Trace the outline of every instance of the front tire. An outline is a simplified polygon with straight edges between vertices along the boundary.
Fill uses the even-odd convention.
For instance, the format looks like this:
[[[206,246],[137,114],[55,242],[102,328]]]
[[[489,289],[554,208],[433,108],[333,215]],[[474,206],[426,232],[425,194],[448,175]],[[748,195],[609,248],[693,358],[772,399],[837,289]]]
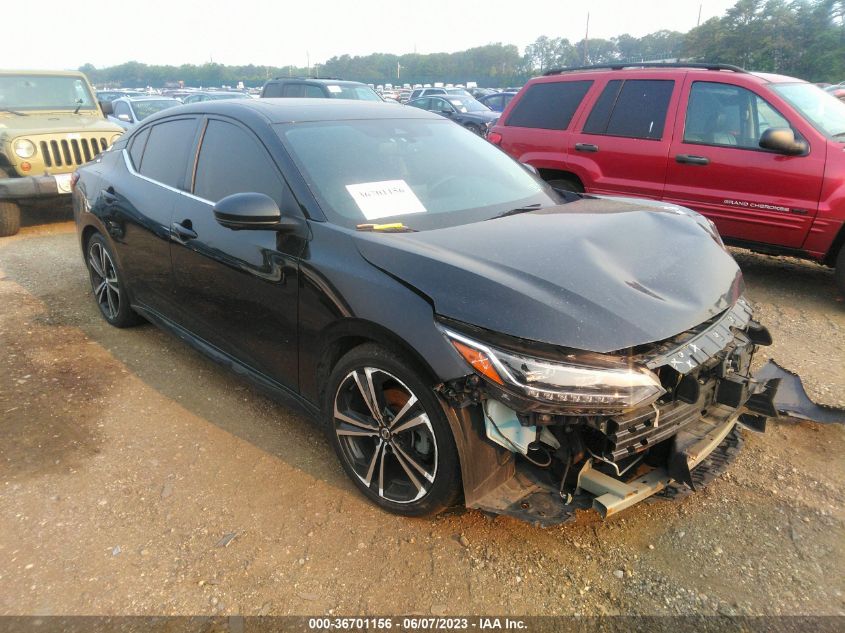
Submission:
[[[142,319],[131,309],[127,291],[116,263],[116,259],[110,247],[101,234],[97,233],[91,237],[86,246],[86,262],[94,296],[102,315],[110,325],[120,328],[128,327],[138,324]]]
[[[835,264],[834,278],[840,293],[845,298],[845,243],[840,248]]]
[[[454,504],[460,492],[460,471],[457,451],[450,426],[429,381],[407,361],[394,352],[374,344],[365,344],[347,353],[335,366],[326,391],[325,414],[328,418],[327,427],[332,444],[346,473],[361,492],[378,506],[393,513],[416,517],[436,514]]]
[[[20,229],[21,213],[20,207],[17,203],[9,201],[0,201],[0,237],[12,236],[18,233]]]

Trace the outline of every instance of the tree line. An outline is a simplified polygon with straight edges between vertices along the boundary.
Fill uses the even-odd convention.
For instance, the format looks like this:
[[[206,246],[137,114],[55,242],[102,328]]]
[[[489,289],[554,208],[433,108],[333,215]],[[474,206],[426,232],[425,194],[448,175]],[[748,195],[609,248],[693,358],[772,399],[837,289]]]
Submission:
[[[686,33],[662,30],[638,38],[625,34],[608,39],[593,39],[570,42],[567,38],[540,36],[522,52],[513,44],[494,43],[452,53],[412,54],[399,55],[378,53],[362,56],[340,55],[309,68],[290,66],[230,66],[212,63],[200,65],[162,66],[131,62],[100,69],[88,64],[80,68],[97,85],[162,87],[181,80],[187,86],[262,85],[268,78],[282,76],[316,76],[337,77],[376,84],[431,83],[437,81],[460,83],[475,81],[481,86],[503,87],[520,85],[529,78],[552,69],[601,63],[676,60],[730,63],[754,70],[786,74],[815,82],[845,82],[845,0],[739,0],[725,15],[708,20]]]

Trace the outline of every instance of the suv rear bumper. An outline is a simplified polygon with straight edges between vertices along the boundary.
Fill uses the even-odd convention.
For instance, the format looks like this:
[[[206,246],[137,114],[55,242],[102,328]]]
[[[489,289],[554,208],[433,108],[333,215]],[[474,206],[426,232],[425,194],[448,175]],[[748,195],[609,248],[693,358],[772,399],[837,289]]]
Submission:
[[[7,200],[12,201],[57,198],[55,199],[66,198],[70,201],[70,193],[59,190],[55,176],[28,176],[26,177],[0,179],[0,200]]]

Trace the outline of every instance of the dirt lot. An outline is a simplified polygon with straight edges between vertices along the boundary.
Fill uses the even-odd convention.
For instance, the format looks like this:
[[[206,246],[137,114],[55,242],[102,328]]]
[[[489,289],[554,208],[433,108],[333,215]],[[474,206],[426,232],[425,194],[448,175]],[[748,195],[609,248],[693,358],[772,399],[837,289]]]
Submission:
[[[475,511],[458,511],[430,520],[408,520],[385,514],[367,503],[346,480],[328,444],[304,418],[267,399],[175,339],[148,325],[119,332],[102,321],[92,299],[71,223],[63,222],[25,228],[19,236],[0,240],[0,614],[576,614],[632,613],[845,614],[845,427],[780,421],[764,435],[746,434],[745,449],[726,476],[682,502],[642,504],[605,523],[586,512],[575,524],[544,530],[507,518],[492,518]],[[737,252],[759,315],[776,337],[769,355],[802,375],[812,396],[831,404],[845,404],[845,304],[836,299],[831,273],[819,266]]]

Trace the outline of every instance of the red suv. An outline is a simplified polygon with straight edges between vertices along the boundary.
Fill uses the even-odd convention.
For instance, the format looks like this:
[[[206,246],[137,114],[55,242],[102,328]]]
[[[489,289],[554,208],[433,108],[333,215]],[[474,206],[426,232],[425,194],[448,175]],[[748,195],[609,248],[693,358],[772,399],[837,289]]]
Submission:
[[[763,252],[804,257],[835,267],[840,292],[845,292],[845,104],[813,85],[787,76],[747,72],[738,67],[719,64],[640,64],[620,66],[600,66],[554,71],[529,81],[505,110],[487,138],[517,159],[537,168],[543,178],[561,188],[598,194],[629,195],[658,199],[692,208],[713,220],[726,242]]]

